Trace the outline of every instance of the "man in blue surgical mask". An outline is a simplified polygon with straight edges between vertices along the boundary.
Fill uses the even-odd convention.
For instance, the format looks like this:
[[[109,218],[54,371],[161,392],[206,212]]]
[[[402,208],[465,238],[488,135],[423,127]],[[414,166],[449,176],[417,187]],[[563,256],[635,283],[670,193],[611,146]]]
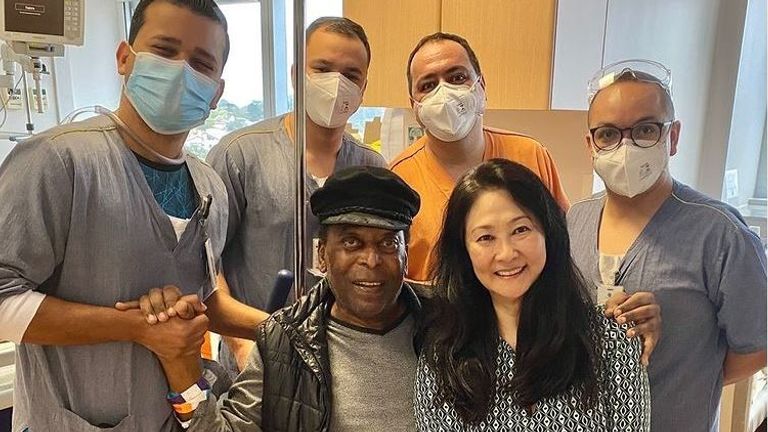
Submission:
[[[229,45],[225,19],[213,0],[141,0],[134,15],[129,41],[121,43],[117,52],[118,72],[126,78],[119,110],[81,122],[55,127],[18,145],[0,167],[0,236],[3,240],[0,256],[0,339],[17,342],[13,430],[46,431],[60,430],[171,431],[178,427],[164,396],[168,388],[157,358],[193,355],[209,325],[220,332],[247,337],[264,315],[233,300],[225,291],[216,291],[216,263],[224,244],[228,212],[226,187],[210,167],[182,151],[189,129],[201,123],[216,104],[224,86],[221,76]],[[170,309],[164,318],[153,326],[141,311],[124,304],[121,311],[113,307],[117,301],[137,299],[153,287],[169,286],[187,300],[188,309]],[[209,296],[206,309],[195,294]]]
[[[263,121],[230,134],[211,150],[207,160],[222,177],[229,195],[229,221],[227,241],[222,257],[224,274],[234,297],[251,306],[265,308],[279,270],[293,267],[293,213],[296,177],[294,159],[294,114],[290,113]],[[371,55],[367,37],[362,27],[347,18],[330,17],[317,19],[306,30],[306,69],[302,71],[293,70],[293,77],[302,72],[306,79],[306,151],[307,177],[305,181],[308,194],[322,186],[329,175],[346,167],[360,165],[382,167],[386,165],[381,155],[357,142],[345,132],[347,121],[360,105],[367,82],[367,73]],[[226,338],[221,361],[232,370],[242,367],[253,345],[248,341]],[[307,211],[305,255],[309,265],[316,261],[316,250],[312,243],[317,241],[318,220]]]

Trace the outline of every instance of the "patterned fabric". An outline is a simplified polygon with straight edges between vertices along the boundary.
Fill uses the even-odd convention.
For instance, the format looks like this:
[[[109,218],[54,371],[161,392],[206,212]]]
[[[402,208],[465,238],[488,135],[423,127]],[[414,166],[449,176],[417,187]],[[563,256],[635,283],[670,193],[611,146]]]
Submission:
[[[477,425],[465,425],[450,404],[437,405],[437,388],[435,376],[421,356],[416,379],[414,404],[417,427],[420,431],[580,431],[588,432],[605,431],[621,431],[646,432],[650,430],[650,395],[646,371],[640,362],[641,347],[638,339],[626,339],[627,325],[621,326],[614,321],[603,318],[598,334],[602,334],[603,364],[598,377],[602,384],[598,402],[595,407],[585,411],[578,405],[579,393],[575,390],[539,401],[532,415],[513,403],[512,395],[499,389],[514,377],[515,354],[512,348],[501,339],[498,347],[495,396],[486,419]]]
[[[171,216],[183,219],[189,219],[195,211],[197,204],[196,196],[191,176],[185,163],[178,165],[166,165],[158,164],[136,155],[149,186],[156,200],[165,213]]]

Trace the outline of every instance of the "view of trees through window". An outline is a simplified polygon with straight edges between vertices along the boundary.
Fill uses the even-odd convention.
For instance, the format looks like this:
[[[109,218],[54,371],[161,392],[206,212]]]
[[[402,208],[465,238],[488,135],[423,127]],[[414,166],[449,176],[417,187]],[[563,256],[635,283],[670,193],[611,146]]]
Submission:
[[[246,2],[228,2],[220,5],[228,21],[231,45],[229,58],[222,77],[225,82],[225,90],[216,110],[212,111],[205,124],[191,131],[186,144],[186,149],[193,154],[204,159],[208,152],[226,135],[236,130],[253,124],[265,118],[261,36],[261,6],[259,2],[248,1]],[[322,16],[340,16],[342,12],[342,0],[312,0],[307,2],[306,19],[308,23]],[[383,115],[384,108],[362,107],[348,120],[356,138],[362,142],[366,122]],[[275,37],[285,38],[286,46],[292,46],[293,36],[293,12],[292,1],[286,0],[285,6],[286,18],[284,29],[275,29]],[[290,86],[290,76],[287,80],[288,88],[277,92],[276,97],[287,99],[288,110],[293,110],[293,90]],[[289,74],[293,60],[293,52],[289,49],[286,53],[287,64],[279,66],[275,72]]]
[[[257,122],[264,118],[263,101],[257,101],[255,100],[244,106],[239,106],[222,98],[217,109],[212,112],[205,124],[195,129],[190,133],[186,145],[186,149],[193,154],[204,159],[210,149],[220,141],[226,134]]]
[[[229,58],[222,77],[225,82],[225,90],[216,110],[212,111],[205,124],[191,131],[186,144],[186,150],[204,159],[210,149],[229,133],[264,119],[261,36],[261,8],[259,2],[250,2],[224,4],[220,6],[228,21],[231,45]]]

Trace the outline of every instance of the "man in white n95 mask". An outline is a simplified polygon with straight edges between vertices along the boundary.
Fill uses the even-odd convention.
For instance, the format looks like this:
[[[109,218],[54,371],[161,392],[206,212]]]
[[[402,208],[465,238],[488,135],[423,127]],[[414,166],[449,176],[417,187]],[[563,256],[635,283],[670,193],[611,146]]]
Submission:
[[[426,130],[426,135],[414,143],[392,161],[391,168],[422,196],[422,207],[413,224],[409,246],[408,278],[422,282],[428,278],[429,266],[433,258],[433,246],[436,242],[442,222],[443,210],[457,178],[475,165],[492,158],[504,158],[523,164],[539,176],[564,210],[568,209],[569,203],[562,186],[556,166],[548,151],[533,138],[511,132],[488,128],[483,125],[486,83],[481,72],[479,60],[466,40],[454,34],[436,33],[423,38],[412,51],[408,62],[407,75],[413,110],[419,122]]]
[[[222,257],[224,274],[234,297],[247,304],[261,309],[265,308],[279,270],[293,267],[293,212],[295,175],[293,130],[295,118],[292,113],[269,119],[229,134],[209,152],[208,161],[224,180],[229,196],[229,221],[227,241]],[[309,194],[321,186],[329,175],[343,168],[356,165],[385,166],[385,161],[378,153],[358,143],[344,131],[348,119],[359,107],[367,81],[367,73],[371,55],[367,37],[361,26],[346,18],[330,17],[318,19],[309,26],[306,33],[306,69],[302,71],[293,70],[293,74],[304,73],[306,77],[306,158],[308,175],[305,184]],[[251,347],[252,342],[226,338],[221,361],[232,369],[237,367],[228,351],[233,351],[241,369]],[[308,212],[307,217],[305,256],[314,257],[313,239],[319,227],[317,219]]]
[[[718,408],[722,386],[747,378],[766,365],[766,257],[758,237],[748,229],[738,211],[673,179],[669,169],[669,159],[678,152],[681,124],[676,118],[670,89],[671,72],[661,64],[645,60],[629,60],[610,65],[598,72],[590,83],[587,146],[592,155],[594,169],[606,184],[607,192],[574,205],[567,215],[573,256],[582,273],[595,285],[598,298],[622,292],[636,296],[652,291],[662,311],[661,337],[648,366],[652,405],[651,431],[716,431],[718,427]],[[648,313],[645,306],[637,313]]]

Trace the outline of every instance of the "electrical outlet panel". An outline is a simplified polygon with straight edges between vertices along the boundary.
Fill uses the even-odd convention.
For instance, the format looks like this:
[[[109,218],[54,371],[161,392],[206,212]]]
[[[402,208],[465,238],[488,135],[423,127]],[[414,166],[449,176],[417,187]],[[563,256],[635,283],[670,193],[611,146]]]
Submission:
[[[13,90],[9,89],[2,95],[7,98],[6,105],[6,109],[11,110],[22,110],[23,106],[22,97],[23,93],[21,89],[17,89]]]
[[[40,112],[38,103],[37,98],[37,91],[34,87],[29,90],[29,100],[32,107],[35,112]],[[49,107],[47,89],[41,89],[43,109],[42,112],[47,112]]]

